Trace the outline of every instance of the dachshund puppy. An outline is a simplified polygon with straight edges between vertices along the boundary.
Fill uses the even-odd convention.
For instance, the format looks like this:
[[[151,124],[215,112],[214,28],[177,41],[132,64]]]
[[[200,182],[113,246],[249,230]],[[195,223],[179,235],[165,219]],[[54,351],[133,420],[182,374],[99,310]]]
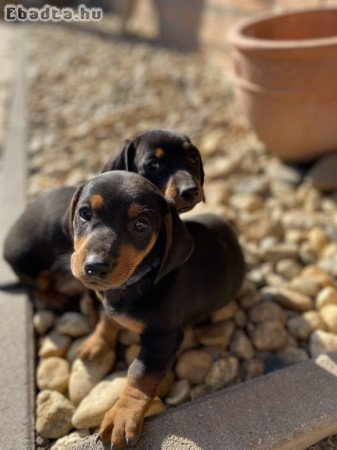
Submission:
[[[224,220],[212,215],[205,215],[183,222],[172,204],[166,201],[158,189],[146,179],[136,174],[124,171],[112,171],[100,175],[86,183],[75,192],[71,208],[71,216],[74,232],[74,252],[71,257],[71,268],[75,277],[88,288],[96,291],[106,310],[117,323],[140,334],[141,349],[139,355],[129,368],[126,387],[121,397],[106,414],[102,422],[99,433],[102,441],[111,443],[115,449],[136,443],[140,437],[144,416],[154,397],[158,386],[173,359],[182,340],[184,325],[202,321],[213,311],[224,305],[236,295],[242,283],[244,272],[243,254],[234,232]]]
[[[69,205],[76,188],[71,186],[46,191],[32,202],[13,226],[6,239],[4,249],[4,257],[23,284],[29,288],[34,297],[43,301],[48,308],[62,310],[69,301],[81,297],[85,291],[82,285],[75,280],[70,271],[70,257],[73,247],[72,237],[69,228]],[[104,167],[102,172],[113,170],[123,170],[135,172],[149,179],[158,187],[168,200],[174,203],[179,212],[190,210],[203,199],[203,184],[204,176],[202,163],[199,151],[191,142],[188,137],[166,130],[150,130],[139,135],[131,141],[126,141],[124,147],[118,157],[109,161]]]

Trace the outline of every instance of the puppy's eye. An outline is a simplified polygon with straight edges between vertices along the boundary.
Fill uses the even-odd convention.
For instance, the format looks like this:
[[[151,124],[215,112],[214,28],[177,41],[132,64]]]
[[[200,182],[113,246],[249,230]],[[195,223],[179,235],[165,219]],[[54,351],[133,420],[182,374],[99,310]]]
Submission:
[[[87,207],[83,207],[79,210],[79,214],[81,218],[85,221],[90,221],[92,217],[92,212],[91,208]]]
[[[152,161],[150,162],[145,166],[147,170],[151,171],[152,172],[158,171],[160,167],[159,162],[155,161]]]
[[[135,221],[133,225],[133,230],[137,232],[141,233],[145,231],[149,228],[149,224],[146,220],[142,219],[139,219]]]
[[[192,163],[197,163],[199,159],[199,156],[197,152],[195,151],[191,151],[189,155],[189,157]]]

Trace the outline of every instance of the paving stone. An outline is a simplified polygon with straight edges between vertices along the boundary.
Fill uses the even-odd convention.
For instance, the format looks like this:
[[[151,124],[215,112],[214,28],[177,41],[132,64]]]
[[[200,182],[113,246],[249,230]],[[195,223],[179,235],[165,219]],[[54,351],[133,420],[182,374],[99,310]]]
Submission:
[[[168,411],[145,422],[141,440],[137,446],[138,450],[148,450],[152,448],[160,448],[164,450],[189,448],[189,450],[214,449],[239,450],[269,450],[273,449],[286,450],[305,450],[311,445],[330,435],[337,433],[337,398],[335,394],[337,387],[337,353],[322,356],[316,361],[307,361],[210,395],[200,398],[195,401]],[[103,450],[101,443],[95,443],[96,439],[95,435],[81,442],[80,446],[73,445],[70,450]],[[252,411],[259,411],[259,414],[252,414]],[[227,426],[218,426],[225,423]]]

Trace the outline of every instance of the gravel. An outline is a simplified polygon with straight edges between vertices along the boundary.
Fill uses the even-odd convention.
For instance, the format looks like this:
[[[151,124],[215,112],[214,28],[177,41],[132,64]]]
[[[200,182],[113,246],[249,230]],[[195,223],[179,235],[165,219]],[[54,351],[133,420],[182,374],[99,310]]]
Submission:
[[[30,122],[29,155],[29,196],[33,197],[45,188],[77,183],[96,174],[110,156],[117,153],[125,139],[145,129],[159,127],[172,128],[189,135],[202,152],[206,176],[205,189],[207,203],[198,205],[192,213],[211,211],[231,220],[236,224],[247,262],[247,279],[240,294],[226,307],[213,315],[208,324],[187,330],[178,362],[153,410],[157,411],[289,365],[317,355],[337,345],[337,314],[326,313],[337,308],[337,218],[336,195],[324,196],[314,187],[309,179],[304,179],[292,168],[283,165],[259,143],[235,107],[230,76],[222,70],[203,61],[200,56],[167,50],[147,44],[108,39],[91,32],[90,25],[79,28],[57,25],[35,25],[29,27],[29,100]],[[88,334],[86,317],[76,318],[81,324],[81,331],[65,330],[59,325],[67,321],[37,312],[34,322],[41,339],[40,358],[64,357],[75,337]],[[90,389],[99,383],[108,386],[113,372],[125,370],[137,352],[138,337],[124,330],[119,336],[114,366],[107,376],[105,371],[95,378]],[[74,433],[78,398],[75,405],[68,404],[68,412],[74,410],[75,421],[69,423],[63,434]],[[50,434],[44,433],[36,439],[42,449],[54,443]],[[320,447],[316,445],[312,449],[336,448],[335,438],[330,438]],[[72,355],[70,377],[79,364]],[[90,422],[81,409],[81,424]],[[91,410],[89,394],[84,399],[87,410]],[[194,374],[190,364],[195,364],[200,371]],[[51,341],[50,336],[56,336],[57,343]]]

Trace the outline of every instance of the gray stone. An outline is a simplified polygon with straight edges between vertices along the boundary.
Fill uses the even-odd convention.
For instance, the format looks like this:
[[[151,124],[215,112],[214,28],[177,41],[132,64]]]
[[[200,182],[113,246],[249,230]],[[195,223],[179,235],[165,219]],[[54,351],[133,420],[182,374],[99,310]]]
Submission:
[[[78,405],[81,401],[91,390],[95,385],[107,375],[112,368],[115,361],[115,353],[113,349],[100,360],[94,360],[90,361],[77,359],[73,362],[69,382],[69,397],[74,405]]]
[[[320,289],[320,287],[318,283],[313,280],[312,280],[308,277],[301,276],[294,278],[289,284],[289,289],[293,291],[297,292],[303,295],[308,296],[312,298],[316,296]]]
[[[74,360],[78,358],[78,352],[77,354],[78,349],[87,337],[83,337],[75,339],[74,339],[69,348],[66,354],[66,358],[69,363],[71,364],[75,361]]]
[[[213,363],[209,371],[206,376],[205,381],[205,385],[215,390],[222,388],[228,385],[234,381],[239,375],[239,366],[238,359],[230,355],[229,357],[221,359]]]
[[[123,372],[116,372],[110,375],[98,383],[82,401],[77,408],[72,418],[72,423],[74,427],[79,429],[86,428],[94,428],[100,424],[106,412],[111,408],[121,395],[127,383],[126,372],[122,371]]]
[[[276,271],[285,278],[285,279],[290,280],[297,276],[299,274],[302,269],[301,265],[295,261],[291,259],[281,259],[276,265]]]
[[[320,311],[320,315],[323,321],[327,327],[328,331],[332,331],[331,332],[336,334],[337,332],[337,304],[327,304],[327,305],[321,308]]]
[[[336,177],[337,167],[337,153],[333,153],[320,157],[322,158],[318,159],[310,169],[307,174],[308,179],[312,182],[314,186],[324,192],[329,192],[333,191],[337,189],[337,181]]]
[[[230,199],[230,205],[235,208],[241,210],[243,210],[249,212],[253,212],[258,210],[262,208],[263,206],[263,201],[262,197],[256,194],[242,193],[238,194],[234,194]]]
[[[299,172],[292,168],[283,164],[279,163],[275,164],[274,163],[267,164],[265,169],[267,174],[271,177],[272,181],[275,179],[293,185],[298,185],[301,181],[301,176]]]
[[[171,406],[176,406],[181,404],[187,400],[189,398],[191,389],[189,382],[185,379],[181,379],[181,380],[176,381],[172,386],[171,390],[169,394],[165,399],[165,403]]]
[[[308,353],[303,349],[299,348],[289,347],[282,350],[277,353],[277,356],[281,359],[285,366],[293,365],[294,364],[305,361],[309,359]]]
[[[279,323],[283,325],[286,321],[286,316],[282,308],[276,303],[272,301],[264,301],[252,307],[249,311],[249,317],[251,321],[257,324],[267,321],[274,321]]]
[[[68,399],[58,392],[49,390],[44,390],[39,393],[37,397],[36,416],[36,430],[42,437],[46,438],[57,439],[67,434],[72,429],[71,418],[75,408],[73,406]]]
[[[180,355],[176,364],[175,371],[178,378],[182,379],[186,379],[193,385],[197,385],[202,383],[213,361],[211,355],[207,352],[203,350],[192,350],[184,352]]]
[[[250,340],[244,332],[240,330],[236,330],[233,336],[232,341],[229,347],[230,352],[235,356],[247,360],[253,357],[254,353],[254,350]]]
[[[91,431],[83,429],[85,430],[81,430],[75,431],[61,438],[57,439],[57,441],[51,446],[51,450],[65,450],[69,449],[69,446],[75,443],[79,443],[80,441],[86,437],[90,436],[90,432]]]
[[[282,307],[294,310],[295,311],[303,312],[312,309],[313,305],[313,302],[310,297],[298,293],[286,288],[271,288],[263,288],[263,297],[267,300],[273,300],[279,303]]]
[[[298,339],[299,340],[307,340],[309,337],[313,329],[311,324],[301,315],[296,315],[288,320],[287,323],[287,327],[294,338]]]
[[[327,305],[337,305],[337,289],[334,288],[330,286],[326,286],[328,287],[323,288],[318,294],[316,298],[315,305],[317,309],[320,309]]]
[[[337,351],[337,335],[332,333],[320,330],[316,330],[311,334],[310,339],[310,353],[312,357],[316,357],[322,354]]]
[[[52,356],[59,356],[61,357],[65,355],[71,343],[71,338],[68,336],[62,335],[55,330],[52,330],[48,335],[43,338],[40,348],[38,352],[39,357],[45,358]]]
[[[38,311],[34,314],[33,321],[34,327],[36,331],[39,335],[42,335],[46,333],[52,326],[55,320],[55,315],[50,311]]]
[[[245,361],[244,360],[243,366],[245,373],[245,380],[250,380],[257,377],[260,377],[264,372],[265,367],[263,362],[260,360],[256,358],[252,358],[252,359]]]
[[[178,354],[182,353],[183,351],[192,349],[198,346],[198,343],[194,335],[194,331],[192,327],[187,327],[184,331],[184,335],[183,340],[178,351]]]
[[[70,372],[69,363],[65,360],[59,357],[49,357],[51,358],[41,359],[37,369],[37,384],[40,390],[46,389],[49,390],[55,390],[61,393],[65,393],[68,387],[68,384]]]
[[[88,320],[83,316],[79,313],[73,312],[67,312],[58,319],[56,323],[56,329],[60,334],[64,334],[68,335],[72,337],[78,337],[86,335],[90,333],[90,326]]]
[[[271,262],[276,263],[281,260],[286,259],[298,259],[298,248],[296,244],[290,243],[277,243],[270,245],[266,248],[261,250],[261,257],[266,260]]]
[[[210,325],[206,325],[195,329],[195,335],[197,339],[202,345],[209,346],[220,346],[224,348],[228,347],[231,337],[234,331],[235,327],[234,323],[231,320],[226,322],[217,324]]]
[[[252,336],[253,343],[255,347],[259,350],[278,350],[284,348],[287,344],[288,339],[288,335],[282,324],[278,322],[272,321],[267,321],[261,323],[257,325],[253,331]]]
[[[261,194],[265,194],[268,190],[268,181],[260,176],[250,176],[246,177],[242,180],[235,184],[234,188],[234,192],[237,193]]]

